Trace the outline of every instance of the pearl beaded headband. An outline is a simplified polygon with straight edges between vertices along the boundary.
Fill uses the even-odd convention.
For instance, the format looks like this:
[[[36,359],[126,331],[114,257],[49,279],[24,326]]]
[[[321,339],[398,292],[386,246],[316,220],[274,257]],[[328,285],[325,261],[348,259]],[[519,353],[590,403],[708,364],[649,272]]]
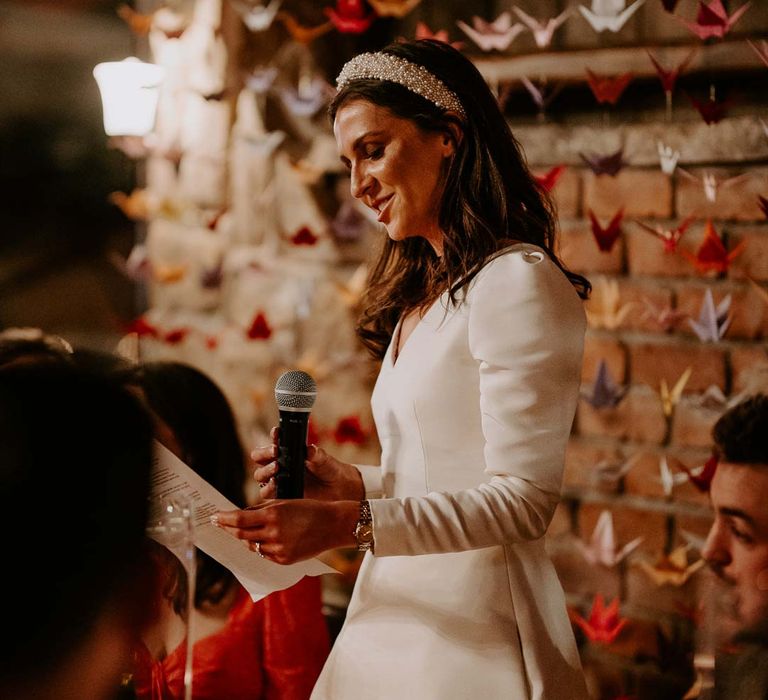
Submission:
[[[466,118],[466,114],[457,95],[452,91],[439,79],[424,67],[394,55],[381,52],[376,53],[363,53],[353,58],[344,65],[337,79],[337,90],[342,90],[350,81],[364,79],[377,79],[396,83],[421,96],[443,109],[457,112],[462,118]]]

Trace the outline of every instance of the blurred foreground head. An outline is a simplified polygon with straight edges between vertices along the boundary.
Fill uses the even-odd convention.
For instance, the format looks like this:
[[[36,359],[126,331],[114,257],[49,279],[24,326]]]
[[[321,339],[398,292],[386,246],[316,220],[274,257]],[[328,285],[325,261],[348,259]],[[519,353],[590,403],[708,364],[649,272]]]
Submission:
[[[4,513],[0,545],[4,563],[0,584],[4,621],[0,653],[0,697],[70,698],[91,699],[113,697],[142,617],[145,600],[137,570],[143,545],[152,454],[152,430],[150,420],[136,398],[105,374],[73,363],[49,362],[0,366],[0,496]]]

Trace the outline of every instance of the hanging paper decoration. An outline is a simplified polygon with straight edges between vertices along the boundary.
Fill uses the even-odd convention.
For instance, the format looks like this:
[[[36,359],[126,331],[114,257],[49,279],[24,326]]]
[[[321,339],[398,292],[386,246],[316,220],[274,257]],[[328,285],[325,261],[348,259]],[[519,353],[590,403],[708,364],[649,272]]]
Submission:
[[[596,74],[587,68],[588,84],[595,98],[599,104],[608,104],[615,105],[625,90],[632,81],[634,76],[631,72],[624,73],[616,76],[600,75]]]
[[[477,16],[472,17],[472,27],[460,20],[456,21],[457,26],[479,46],[482,51],[486,52],[494,50],[505,51],[519,34],[526,28],[520,23],[512,24],[512,17],[510,12],[502,12],[495,20],[488,22]]]
[[[661,378],[659,394],[664,415],[668,418],[671,418],[677,405],[681,398],[686,385],[690,378],[693,369],[689,366],[680,376],[671,389],[669,388],[665,378]],[[666,467],[666,459],[662,459]]]
[[[548,87],[547,81],[540,81],[538,86],[525,76],[521,76],[521,81],[534,102],[538,107],[542,115],[563,87],[563,83],[558,83],[553,86]]]
[[[669,465],[666,455],[659,458],[659,476],[656,480],[660,482],[665,497],[671,499],[673,495],[674,487],[685,483],[687,476],[685,473],[677,472],[673,472]]]
[[[278,70],[275,66],[255,67],[250,73],[245,76],[245,87],[253,93],[261,95],[266,94],[271,88],[278,74]]]
[[[636,0],[628,8],[625,0],[592,0],[590,9],[583,5],[577,6],[580,12],[596,32],[610,31],[614,33],[619,32],[637,10],[644,4],[645,0]]]
[[[679,462],[679,466],[687,476],[689,480],[697,490],[703,493],[708,493],[719,462],[719,456],[715,451],[707,460],[704,465],[697,468],[690,468]]]
[[[733,295],[729,294],[715,307],[711,290],[707,288],[703,300],[698,320],[688,319],[689,324],[701,342],[717,342],[723,337],[731,322],[729,313]]]
[[[677,251],[680,240],[690,225],[696,219],[692,215],[685,218],[677,227],[669,228],[659,224],[650,225],[638,220],[634,222],[645,231],[655,236],[662,242],[664,252],[670,254]]]
[[[640,545],[644,538],[638,537],[628,543],[623,547],[619,549],[616,539],[612,514],[609,510],[605,510],[600,513],[597,523],[588,543],[580,539],[576,540],[575,544],[590,565],[600,565],[611,568],[616,566],[633,552]]]
[[[250,326],[246,332],[247,338],[251,340],[266,340],[270,338],[272,334],[272,330],[264,313],[259,310],[255,316]]]
[[[619,404],[626,394],[628,387],[619,387],[615,382],[611,376],[604,358],[599,361],[596,378],[594,383],[589,391],[581,390],[581,397],[594,408],[599,409],[615,408]]]
[[[586,309],[586,313],[589,324],[595,328],[604,328],[610,330],[615,330],[621,325],[629,313],[635,306],[634,302],[620,304],[620,294],[618,280],[601,277],[598,281]]]
[[[215,290],[220,288],[223,282],[223,259],[221,259],[212,267],[204,267],[200,276],[200,286],[204,289],[211,290]]]
[[[622,206],[614,215],[606,227],[602,226],[591,209],[588,210],[591,223],[591,229],[595,240],[601,252],[606,253],[611,252],[622,231],[621,226],[624,214],[624,210]]]
[[[614,153],[603,156],[592,154],[579,153],[580,158],[592,171],[596,175],[607,175],[614,177],[626,166],[630,164],[623,157],[624,151],[623,147]]]
[[[162,335],[162,339],[166,344],[173,345],[179,344],[186,338],[190,331],[187,327],[174,329]]]
[[[312,117],[327,103],[332,91],[328,83],[317,75],[309,81],[304,81],[300,83],[298,88],[288,87],[281,87],[278,91],[284,105],[294,116],[303,117]]]
[[[640,457],[640,453],[636,453],[628,458],[620,461],[602,460],[595,465],[592,471],[592,477],[593,481],[611,484],[616,484],[627,475],[632,468],[638,461]]]
[[[768,41],[762,40],[759,45],[748,39],[748,42],[758,56],[767,67],[768,65]]]
[[[187,264],[167,264],[155,263],[151,266],[154,279],[161,284],[174,284],[181,281],[186,275],[188,267]]]
[[[143,316],[140,316],[128,323],[123,325],[123,331],[127,334],[136,334],[139,338],[147,336],[152,337],[159,337],[159,332],[157,327],[152,324]]]
[[[536,44],[538,48],[546,48],[551,44],[554,33],[572,14],[572,9],[568,8],[555,17],[544,20],[540,20],[529,15],[519,8],[513,6],[513,10],[521,21],[532,33]]]
[[[443,29],[436,32],[433,32],[427,24],[423,22],[418,22],[415,31],[415,37],[417,40],[424,39],[430,39],[446,43],[458,50],[463,49],[463,42],[451,42],[449,39],[447,30]]]
[[[368,227],[368,221],[362,213],[358,210],[353,201],[346,199],[340,206],[334,218],[331,222],[331,228],[336,238],[342,241],[355,241],[361,238],[363,234]]]
[[[147,192],[143,189],[136,188],[128,195],[122,192],[118,191],[112,193],[108,196],[108,200],[120,209],[123,214],[128,218],[134,221],[145,221],[152,217],[155,213],[157,208],[155,203]]]
[[[154,13],[142,14],[137,12],[127,5],[122,4],[117,7],[116,13],[119,17],[124,20],[132,32],[139,36],[144,36],[148,35],[152,27]]]
[[[362,427],[359,416],[349,416],[340,419],[333,433],[334,441],[338,444],[350,443],[356,445],[364,445],[368,438],[368,433]]]
[[[667,146],[662,142],[658,140],[657,145],[659,156],[661,169],[664,174],[671,175],[674,173],[682,153],[678,150],[673,150],[671,146]]]
[[[696,268],[698,272],[703,273],[712,272],[725,273],[734,259],[743,252],[747,241],[742,241],[730,251],[727,251],[722,241],[715,230],[712,221],[708,219],[705,230],[705,237],[694,256],[686,251],[680,251]]]
[[[651,320],[661,329],[666,332],[674,330],[679,323],[688,317],[688,314],[678,311],[669,305],[658,307],[645,296],[643,300],[646,308],[642,316],[642,320]]]
[[[376,16],[373,12],[369,12],[364,0],[337,0],[335,8],[323,8],[324,13],[328,16],[330,20],[340,33],[355,34],[361,34],[368,30],[373,22]]]
[[[697,16],[694,22],[677,17],[679,21],[703,41],[710,38],[723,38],[733,27],[750,6],[751,0],[740,7],[729,16],[721,0],[711,0],[707,2],[700,0]]]
[[[538,184],[545,192],[550,193],[558,182],[567,167],[568,166],[562,164],[553,167],[544,174],[542,175],[533,175]]]
[[[577,613],[573,614],[572,619],[582,630],[590,641],[597,644],[608,645],[613,643],[627,624],[628,620],[621,618],[619,614],[619,601],[618,597],[613,600],[611,604],[606,607],[602,594],[598,593],[594,599],[589,618],[585,619]]]
[[[687,96],[691,102],[700,114],[706,124],[714,124],[719,122],[727,116],[728,111],[734,103],[734,99],[730,98],[720,101],[716,99],[714,87],[710,88],[710,95],[708,99],[702,101],[697,99],[690,95]]]
[[[402,18],[411,12],[422,0],[368,0],[368,2],[379,17],[389,17]]]
[[[681,545],[667,555],[663,554],[652,564],[643,560],[638,561],[637,564],[657,587],[668,585],[678,587],[684,585],[694,573],[703,567],[705,562],[701,558],[689,565],[687,553],[689,548],[685,545]]]
[[[284,26],[291,36],[294,41],[303,45],[307,46],[315,40],[333,29],[334,25],[332,21],[310,27],[303,25],[297,21],[294,16],[286,12],[279,12],[277,18]]]
[[[677,67],[670,69],[664,68],[651,52],[647,51],[649,57],[656,71],[665,94],[671,95],[674,91],[675,86],[678,78],[688,65],[696,53],[696,49],[694,49],[688,55]]]
[[[690,180],[701,184],[706,198],[710,203],[715,203],[720,189],[731,187],[742,182],[750,177],[750,173],[745,173],[722,180],[719,180],[715,174],[707,172],[703,172],[701,178],[699,178],[683,168],[679,168],[680,173],[685,177]]]
[[[254,5],[242,0],[229,0],[230,3],[240,16],[243,22],[250,31],[255,33],[262,32],[270,28],[282,3],[282,0],[271,0],[267,6],[258,4]]]
[[[307,226],[304,226],[291,236],[290,240],[293,245],[300,246],[312,246],[316,245],[319,239]]]

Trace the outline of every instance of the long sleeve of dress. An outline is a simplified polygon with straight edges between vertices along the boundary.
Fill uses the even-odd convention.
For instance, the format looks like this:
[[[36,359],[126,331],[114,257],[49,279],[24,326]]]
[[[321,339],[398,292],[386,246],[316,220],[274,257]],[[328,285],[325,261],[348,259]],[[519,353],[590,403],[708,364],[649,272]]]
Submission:
[[[577,403],[585,324],[581,301],[565,275],[541,252],[518,251],[499,255],[480,272],[466,296],[469,352],[476,362],[483,438],[483,470],[488,479],[476,487],[454,492],[431,492],[424,496],[371,500],[376,556],[413,555],[462,551],[537,539],[544,535],[559,499],[565,450]]]

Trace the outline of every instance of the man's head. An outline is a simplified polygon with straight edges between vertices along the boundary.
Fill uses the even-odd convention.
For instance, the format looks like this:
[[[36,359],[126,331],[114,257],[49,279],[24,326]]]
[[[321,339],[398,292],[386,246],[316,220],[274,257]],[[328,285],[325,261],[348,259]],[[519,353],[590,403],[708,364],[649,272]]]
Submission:
[[[715,513],[715,519],[707,539],[703,555],[719,578],[727,586],[726,627],[733,638],[768,643],[768,397],[757,394],[724,413],[713,428],[713,437],[720,459],[711,487],[711,498]]]
[[[3,504],[3,524],[0,545],[4,573],[0,577],[0,593],[4,602],[4,632],[0,646],[0,695],[12,697],[102,698],[115,688],[140,617],[141,596],[137,568],[143,546],[152,453],[152,432],[149,418],[136,399],[103,372],[87,369],[74,363],[34,363],[0,368],[0,499]]]

